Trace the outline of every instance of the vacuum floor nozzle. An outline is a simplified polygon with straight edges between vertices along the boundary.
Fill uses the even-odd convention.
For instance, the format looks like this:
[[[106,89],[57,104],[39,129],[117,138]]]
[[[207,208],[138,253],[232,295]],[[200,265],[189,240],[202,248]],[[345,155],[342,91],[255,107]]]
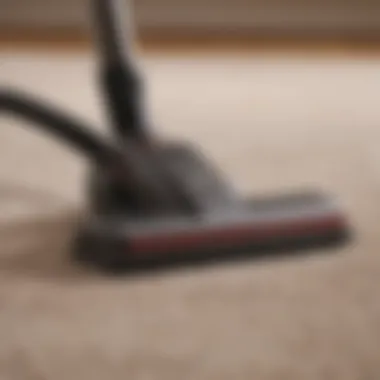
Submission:
[[[337,204],[332,198],[320,193],[311,191],[278,196],[269,196],[244,200],[239,199],[200,155],[193,150],[183,146],[173,146],[164,148],[159,155],[167,165],[171,162],[170,172],[174,180],[187,189],[187,195],[200,210],[194,213],[183,213],[151,216],[141,215],[129,216],[121,211],[121,205],[98,201],[98,213],[87,221],[79,236],[77,243],[76,255],[81,260],[109,270],[122,272],[198,265],[241,260],[284,256],[300,252],[305,253],[311,250],[330,248],[340,245],[348,240],[350,230],[346,219]],[[98,197],[104,197],[104,192],[98,191]]]

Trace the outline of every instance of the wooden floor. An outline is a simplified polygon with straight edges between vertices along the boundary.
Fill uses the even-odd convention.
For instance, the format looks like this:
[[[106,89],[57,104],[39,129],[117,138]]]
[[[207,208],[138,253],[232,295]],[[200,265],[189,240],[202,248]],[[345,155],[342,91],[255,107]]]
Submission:
[[[237,35],[233,36],[221,35],[191,35],[167,33],[145,33],[139,36],[140,49],[148,52],[187,53],[199,52],[204,53],[215,53],[221,51],[225,51],[241,53],[256,51],[275,51],[316,53],[320,54],[367,55],[378,55],[380,51],[380,38],[373,36],[358,37],[336,36],[332,37],[304,36],[257,36]],[[90,37],[82,32],[71,30],[63,30],[51,32],[44,30],[0,30],[0,49],[27,49],[69,51],[83,51],[91,48]]]

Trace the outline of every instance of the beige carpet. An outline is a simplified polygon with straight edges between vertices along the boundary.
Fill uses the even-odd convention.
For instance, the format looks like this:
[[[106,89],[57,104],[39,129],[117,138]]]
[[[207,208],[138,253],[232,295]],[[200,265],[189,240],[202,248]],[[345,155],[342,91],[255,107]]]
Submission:
[[[334,254],[274,263],[248,264],[152,277],[112,280],[78,269],[68,261],[66,253],[82,202],[82,178],[86,163],[45,137],[22,128],[21,122],[9,118],[0,120],[0,380],[123,380],[127,379],[156,380],[188,379],[207,380],[241,379],[270,380],[378,380],[380,376],[380,120],[380,60],[275,56],[234,57],[146,57],[143,65],[149,80],[150,110],[162,135],[199,141],[243,193],[254,192],[260,193],[317,186],[337,194],[357,231],[356,243]],[[94,67],[87,56],[60,56],[2,53],[0,57],[0,82],[26,88],[51,99],[77,115],[101,125],[101,113],[93,82]]]

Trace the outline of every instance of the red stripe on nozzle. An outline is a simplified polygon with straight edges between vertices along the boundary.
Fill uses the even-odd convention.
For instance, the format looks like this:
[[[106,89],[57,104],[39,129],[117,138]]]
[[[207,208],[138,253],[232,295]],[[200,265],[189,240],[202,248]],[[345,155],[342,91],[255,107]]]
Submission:
[[[143,237],[133,237],[129,242],[129,248],[133,253],[140,254],[157,253],[157,254],[178,252],[179,254],[184,251],[200,248],[208,249],[232,246],[237,244],[242,245],[252,243],[261,243],[273,239],[290,237],[290,238],[307,236],[315,234],[318,235],[344,229],[345,227],[345,220],[339,215],[332,215],[328,217],[312,219],[301,219],[291,222],[287,220],[276,222],[267,223],[249,222],[231,226],[198,228],[196,231],[192,230],[169,233],[161,233]]]

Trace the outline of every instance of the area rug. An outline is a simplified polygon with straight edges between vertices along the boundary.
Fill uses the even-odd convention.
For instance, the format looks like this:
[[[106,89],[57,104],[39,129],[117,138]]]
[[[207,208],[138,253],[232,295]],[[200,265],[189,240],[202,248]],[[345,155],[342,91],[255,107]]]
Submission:
[[[380,378],[380,106],[380,60],[376,58],[320,57],[277,55],[160,56],[156,54],[142,57],[148,96],[146,104],[153,129],[164,138],[185,138],[204,149],[242,193],[270,194],[275,192],[317,187],[333,194],[345,209],[355,232],[355,238],[350,245],[337,251],[317,252],[312,256],[267,262],[251,262],[131,278],[111,278],[75,265],[69,258],[71,237],[85,209],[85,178],[88,172],[87,162],[49,138],[34,132],[25,122],[9,117],[0,118],[0,380],[126,380],[233,380],[376,380]],[[88,54],[17,53],[9,51],[0,53],[0,83],[31,91],[95,125],[102,132],[108,131],[100,94],[95,80],[98,70]]]

